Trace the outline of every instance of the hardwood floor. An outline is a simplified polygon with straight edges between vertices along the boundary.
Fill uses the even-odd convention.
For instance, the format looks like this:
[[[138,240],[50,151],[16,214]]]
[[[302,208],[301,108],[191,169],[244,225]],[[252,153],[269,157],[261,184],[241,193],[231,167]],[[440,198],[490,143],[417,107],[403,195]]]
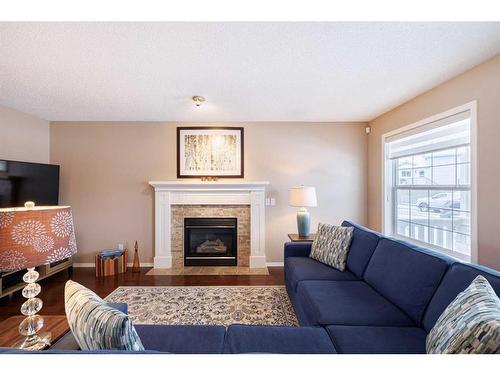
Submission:
[[[144,274],[152,268],[143,268],[140,273],[133,273],[129,271],[120,275],[99,278],[95,278],[95,272],[93,268],[75,268],[72,279],[91,289],[104,298],[119,286],[186,286],[193,285],[197,286],[214,285],[284,285],[284,274],[283,267],[269,267],[269,275],[232,275],[204,276],[198,275],[194,276],[174,275],[150,276]],[[68,272],[63,272],[41,281],[42,291],[39,296],[43,301],[42,315],[64,315],[64,286],[68,278]],[[20,315],[20,306],[25,301],[20,291],[13,294],[12,298],[6,297],[0,299],[0,321],[14,315]]]

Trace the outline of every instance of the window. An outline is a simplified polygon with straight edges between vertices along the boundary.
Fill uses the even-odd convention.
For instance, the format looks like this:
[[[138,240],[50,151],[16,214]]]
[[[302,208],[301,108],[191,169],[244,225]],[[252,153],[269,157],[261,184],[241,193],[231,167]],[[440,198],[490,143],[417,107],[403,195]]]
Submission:
[[[384,136],[385,151],[384,194],[386,195],[384,211],[384,230],[387,234],[431,247],[461,259],[471,261],[473,252],[473,233],[472,228],[473,210],[472,195],[471,110],[461,111],[430,122],[424,122],[416,126],[411,126],[403,132]]]

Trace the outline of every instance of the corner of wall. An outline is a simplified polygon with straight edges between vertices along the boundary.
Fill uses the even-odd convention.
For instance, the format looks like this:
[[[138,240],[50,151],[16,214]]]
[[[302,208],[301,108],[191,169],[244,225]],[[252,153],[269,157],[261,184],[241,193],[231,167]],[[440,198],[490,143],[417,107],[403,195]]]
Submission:
[[[17,160],[31,162],[48,163],[50,159],[49,121],[0,105],[0,131],[2,135],[0,138],[0,159]]]

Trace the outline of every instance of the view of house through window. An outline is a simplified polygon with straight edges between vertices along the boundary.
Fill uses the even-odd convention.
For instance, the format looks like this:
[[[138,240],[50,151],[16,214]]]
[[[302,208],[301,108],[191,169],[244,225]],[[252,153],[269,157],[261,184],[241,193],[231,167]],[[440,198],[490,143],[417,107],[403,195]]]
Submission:
[[[471,254],[471,216],[472,212],[471,197],[471,175],[470,112],[466,111],[386,139],[386,164],[385,184],[389,199],[385,212],[386,232],[394,236],[425,243],[463,259],[470,260]]]

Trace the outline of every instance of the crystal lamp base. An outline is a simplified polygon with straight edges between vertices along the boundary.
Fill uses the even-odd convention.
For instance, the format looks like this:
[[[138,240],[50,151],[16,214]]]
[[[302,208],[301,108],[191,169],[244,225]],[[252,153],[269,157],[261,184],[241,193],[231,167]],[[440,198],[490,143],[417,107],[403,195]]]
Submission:
[[[25,337],[16,343],[16,348],[27,350],[40,350],[50,345],[51,335],[50,333],[39,333],[43,327],[44,321],[43,317],[37,314],[43,307],[42,299],[35,297],[40,293],[41,289],[40,285],[36,283],[40,274],[33,268],[28,268],[28,270],[23,277],[23,279],[27,284],[22,291],[22,295],[27,299],[21,307],[21,313],[27,317],[19,324],[19,333]]]
[[[47,332],[48,333],[43,333],[35,334],[24,338],[15,343],[15,347],[21,349],[32,351],[42,350],[43,349],[50,345],[51,333]]]

